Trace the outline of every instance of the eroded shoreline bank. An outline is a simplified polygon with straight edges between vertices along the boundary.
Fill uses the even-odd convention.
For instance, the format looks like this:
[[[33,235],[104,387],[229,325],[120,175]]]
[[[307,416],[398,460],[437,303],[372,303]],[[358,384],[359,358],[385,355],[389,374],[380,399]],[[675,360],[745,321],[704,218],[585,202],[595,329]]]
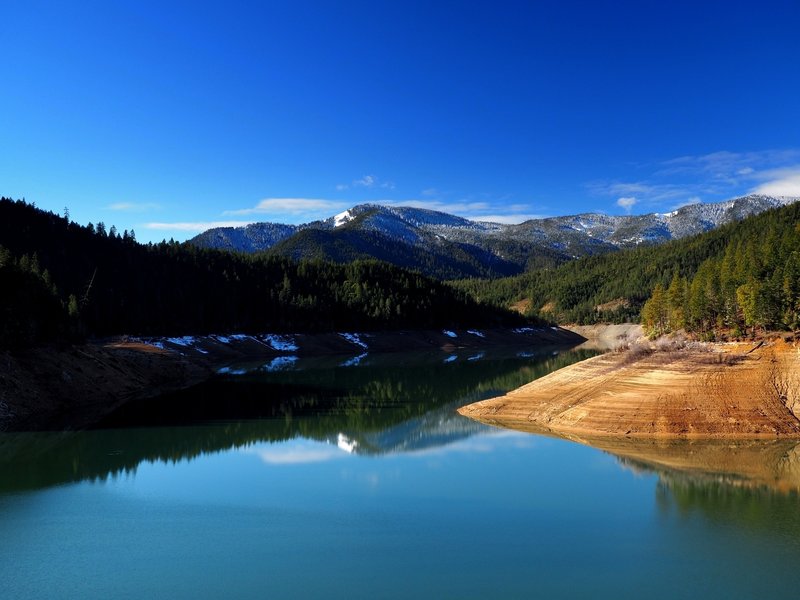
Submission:
[[[436,348],[446,351],[461,348],[480,348],[506,345],[523,347],[570,346],[580,343],[584,339],[566,329],[545,327],[526,327],[513,329],[485,329],[277,335],[273,334],[251,335],[239,334],[140,339],[124,338],[94,342],[78,346],[44,347],[0,355],[0,431],[15,431],[84,429],[129,401],[150,398],[195,385],[209,378],[229,364],[246,360],[270,359],[281,356],[311,356],[331,354],[360,354]]]
[[[797,342],[777,339],[761,344],[690,344],[679,348],[664,344],[661,348],[642,345],[625,352],[610,352],[567,367],[534,381],[503,396],[469,405],[459,410],[461,414],[488,424],[525,431],[594,438],[674,438],[731,439],[800,437],[800,351]]]

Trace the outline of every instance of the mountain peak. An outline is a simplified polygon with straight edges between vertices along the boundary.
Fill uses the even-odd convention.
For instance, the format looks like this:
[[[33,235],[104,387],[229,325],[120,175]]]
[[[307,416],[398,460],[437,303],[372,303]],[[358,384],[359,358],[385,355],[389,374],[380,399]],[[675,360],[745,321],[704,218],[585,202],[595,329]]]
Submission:
[[[800,200],[796,197],[773,197],[758,193],[715,203],[699,203],[683,206],[670,212],[619,216],[591,213],[535,219],[512,225],[477,221],[426,208],[365,203],[356,205],[329,218],[297,226],[272,223],[258,223],[239,228],[221,228],[208,230],[188,242],[198,246],[251,252],[269,250],[295,258],[322,257],[342,262],[359,258],[376,258],[441,277],[464,277],[508,275],[534,267],[551,266],[578,257],[614,251],[643,244],[656,244],[704,232],[724,224]],[[321,234],[294,239],[298,234],[311,230]]]

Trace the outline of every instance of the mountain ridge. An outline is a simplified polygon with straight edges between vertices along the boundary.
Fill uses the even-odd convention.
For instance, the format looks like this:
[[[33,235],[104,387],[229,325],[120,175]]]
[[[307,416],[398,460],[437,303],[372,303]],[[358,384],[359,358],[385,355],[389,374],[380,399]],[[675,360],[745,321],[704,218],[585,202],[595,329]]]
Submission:
[[[487,221],[477,221],[430,209],[364,203],[325,219],[299,225],[289,225],[265,222],[240,227],[214,228],[195,236],[188,243],[195,246],[252,253],[264,251],[292,258],[321,258],[345,263],[360,258],[378,258],[399,266],[416,269],[426,274],[443,279],[470,277],[499,277],[517,274],[532,268],[555,266],[575,258],[605,253],[642,245],[657,244],[701,233],[764,211],[797,202],[800,198],[751,194],[716,203],[698,203],[684,206],[670,212],[615,216],[598,213],[586,213],[529,220],[518,224],[504,224]]]

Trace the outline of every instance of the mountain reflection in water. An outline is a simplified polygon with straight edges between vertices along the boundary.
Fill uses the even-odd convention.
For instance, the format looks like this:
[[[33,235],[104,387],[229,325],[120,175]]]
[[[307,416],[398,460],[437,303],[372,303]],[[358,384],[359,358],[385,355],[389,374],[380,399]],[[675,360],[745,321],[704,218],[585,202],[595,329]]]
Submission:
[[[554,370],[596,354],[587,350],[561,351],[550,349],[535,354],[495,351],[475,359],[474,352],[447,354],[455,359],[443,365],[441,352],[407,353],[361,356],[357,365],[341,357],[309,358],[283,362],[281,368],[273,368],[274,361],[229,366],[221,376],[191,389],[126,406],[90,431],[75,432],[7,434],[0,436],[0,492],[35,489],[72,482],[102,480],[110,476],[134,472],[142,461],[174,462],[261,443],[275,444],[301,438],[338,446],[341,451],[374,455],[413,451],[446,445],[491,430],[454,412],[457,407],[500,394]]]
[[[504,392],[589,354],[551,351],[532,357],[509,354],[442,353],[359,358],[357,365],[346,358],[230,366],[230,373],[192,390],[128,407],[93,431],[0,435],[0,538],[4,539],[0,574],[7,597],[326,597],[441,597],[712,598],[794,597],[800,581],[794,563],[800,538],[796,442],[678,443],[553,438],[484,426],[456,414],[456,406]]]
[[[333,459],[347,454],[384,455],[442,449],[465,440],[501,432],[456,414],[456,407],[503,393],[557,369],[597,353],[589,350],[547,351],[533,356],[494,352],[476,359],[474,354],[449,354],[454,360],[443,364],[442,353],[409,353],[360,357],[357,364],[337,356],[283,362],[279,369],[272,363],[233,365],[227,373],[192,389],[127,406],[91,431],[0,435],[0,493],[31,490],[80,481],[103,481],[110,477],[134,474],[141,463],[191,461],[199,456],[252,447],[270,464]],[[800,440],[705,441],[638,440],[568,436],[568,440],[596,448],[616,457],[623,468],[658,475],[656,497],[659,509],[689,515],[697,511],[716,518],[744,518],[762,525],[795,522],[800,488]],[[530,433],[552,435],[539,429]]]

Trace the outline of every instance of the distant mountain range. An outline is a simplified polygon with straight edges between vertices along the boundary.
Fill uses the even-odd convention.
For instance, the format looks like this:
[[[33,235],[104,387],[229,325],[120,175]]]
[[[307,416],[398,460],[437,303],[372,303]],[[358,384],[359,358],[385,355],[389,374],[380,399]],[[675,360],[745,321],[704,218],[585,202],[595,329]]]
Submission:
[[[236,228],[211,228],[188,241],[200,247],[250,252],[264,251],[296,259],[315,258],[346,262],[361,258],[376,258],[442,279],[473,277],[497,277],[517,274],[532,268],[554,266],[578,257],[610,252],[643,244],[657,244],[704,232],[767,210],[795,202],[800,198],[750,195],[717,203],[700,203],[685,206],[671,212],[629,216],[611,216],[594,213],[531,220],[513,225],[474,221],[445,213],[417,208],[362,204],[327,219],[300,225],[258,223]]]

